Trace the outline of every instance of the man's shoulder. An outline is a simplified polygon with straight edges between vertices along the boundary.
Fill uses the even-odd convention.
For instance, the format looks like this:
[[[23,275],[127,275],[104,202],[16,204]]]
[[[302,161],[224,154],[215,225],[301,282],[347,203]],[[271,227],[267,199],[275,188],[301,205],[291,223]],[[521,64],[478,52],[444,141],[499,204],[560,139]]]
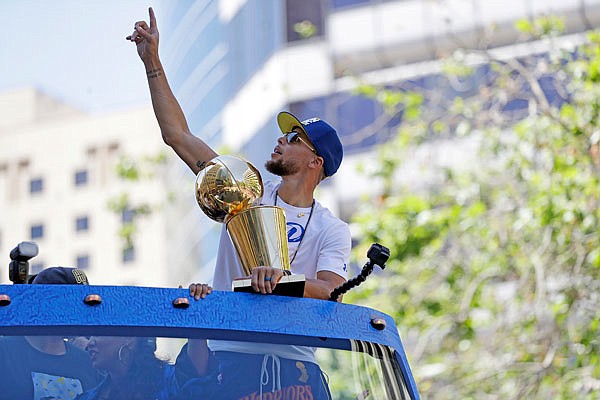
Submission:
[[[350,237],[350,229],[347,223],[335,215],[334,215],[332,211],[317,202],[315,206],[315,221],[317,221],[315,225],[319,228],[320,235],[340,237],[339,235],[346,237]]]
[[[7,362],[22,363],[22,360],[29,358],[29,356],[35,349],[27,342],[23,336],[7,336],[5,337],[0,337],[0,362]]]
[[[2,336],[0,339],[0,349],[6,349],[17,350],[25,346],[29,346],[29,345],[23,336]]]
[[[5,344],[19,342],[24,340],[23,336],[0,336],[0,344]]]
[[[319,217],[320,220],[324,221],[328,224],[332,224],[340,226],[347,226],[347,223],[334,214],[331,210],[319,202],[315,200],[315,212]]]

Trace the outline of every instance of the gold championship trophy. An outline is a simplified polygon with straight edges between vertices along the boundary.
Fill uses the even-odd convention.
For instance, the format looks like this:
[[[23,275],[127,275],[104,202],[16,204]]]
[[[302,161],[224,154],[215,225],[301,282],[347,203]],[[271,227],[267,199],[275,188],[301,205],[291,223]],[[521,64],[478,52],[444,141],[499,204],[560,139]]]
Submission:
[[[214,221],[224,223],[238,255],[245,275],[251,275],[253,267],[268,266],[290,271],[290,264],[288,252],[285,211],[279,206],[256,206],[255,203],[263,196],[263,184],[259,171],[248,161],[233,156],[221,155],[208,162],[198,174],[196,180],[196,199],[203,212]],[[302,297],[304,286],[304,275],[299,275],[283,276],[272,293]],[[250,285],[250,279],[234,280],[232,285],[234,291],[253,291]]]

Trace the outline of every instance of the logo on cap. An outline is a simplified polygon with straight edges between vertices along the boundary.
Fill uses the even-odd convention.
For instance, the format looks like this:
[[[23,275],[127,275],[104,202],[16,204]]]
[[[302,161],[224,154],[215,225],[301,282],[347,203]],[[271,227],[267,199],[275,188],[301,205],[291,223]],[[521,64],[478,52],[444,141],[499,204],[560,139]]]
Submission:
[[[79,284],[88,284],[87,276],[86,275],[82,270],[78,269],[73,269],[72,272],[74,278],[78,285]]]
[[[304,125],[308,125],[315,122],[320,121],[320,119],[318,118],[311,118],[306,120],[305,120],[301,122]]]

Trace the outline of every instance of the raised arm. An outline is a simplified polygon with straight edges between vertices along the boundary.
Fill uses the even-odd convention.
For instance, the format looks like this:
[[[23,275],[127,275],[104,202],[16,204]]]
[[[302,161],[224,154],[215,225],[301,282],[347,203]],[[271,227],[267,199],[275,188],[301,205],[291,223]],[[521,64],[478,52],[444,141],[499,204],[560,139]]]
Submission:
[[[154,111],[161,130],[162,137],[165,143],[174,149],[176,153],[196,174],[199,170],[197,162],[205,162],[217,156],[216,152],[203,141],[190,132],[185,116],[169,85],[158,54],[159,34],[153,9],[149,7],[149,25],[144,21],[135,22],[134,32],[126,38],[136,44],[138,54],[145,67]]]

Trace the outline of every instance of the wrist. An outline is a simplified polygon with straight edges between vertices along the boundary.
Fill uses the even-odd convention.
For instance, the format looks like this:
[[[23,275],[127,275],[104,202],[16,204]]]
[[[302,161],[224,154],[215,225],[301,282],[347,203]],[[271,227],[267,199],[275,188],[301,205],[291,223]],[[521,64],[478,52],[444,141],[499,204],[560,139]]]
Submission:
[[[143,60],[143,62],[146,72],[159,69],[162,71],[162,65],[160,61],[161,60],[156,57],[150,57],[149,59],[145,60]]]
[[[146,74],[147,78],[155,78],[159,76],[163,75],[163,71],[161,67],[157,68],[146,69]]]

